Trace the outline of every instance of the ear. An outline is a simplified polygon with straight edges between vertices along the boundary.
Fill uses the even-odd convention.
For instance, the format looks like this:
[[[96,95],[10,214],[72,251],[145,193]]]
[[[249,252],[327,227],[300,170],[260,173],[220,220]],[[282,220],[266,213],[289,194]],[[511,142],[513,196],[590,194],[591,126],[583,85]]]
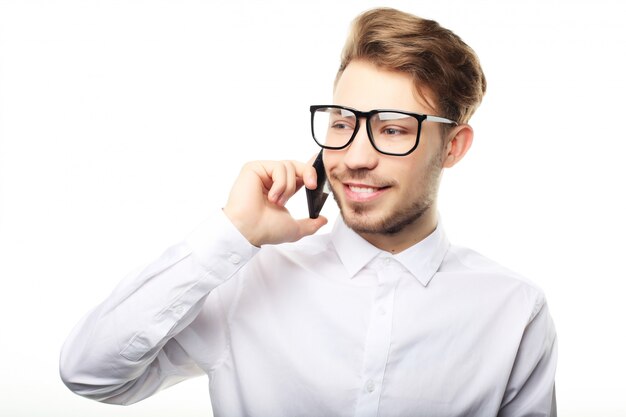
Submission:
[[[451,137],[447,142],[443,164],[446,169],[452,167],[462,159],[470,148],[473,141],[473,129],[467,123],[454,128],[450,133]]]

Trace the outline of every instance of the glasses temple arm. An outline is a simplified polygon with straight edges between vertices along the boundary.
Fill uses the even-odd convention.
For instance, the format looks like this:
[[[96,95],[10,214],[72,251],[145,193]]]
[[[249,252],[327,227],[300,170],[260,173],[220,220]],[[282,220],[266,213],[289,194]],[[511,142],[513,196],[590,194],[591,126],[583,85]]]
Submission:
[[[425,120],[434,122],[450,124],[458,125],[458,123],[449,119],[437,116],[435,116],[427,115]]]

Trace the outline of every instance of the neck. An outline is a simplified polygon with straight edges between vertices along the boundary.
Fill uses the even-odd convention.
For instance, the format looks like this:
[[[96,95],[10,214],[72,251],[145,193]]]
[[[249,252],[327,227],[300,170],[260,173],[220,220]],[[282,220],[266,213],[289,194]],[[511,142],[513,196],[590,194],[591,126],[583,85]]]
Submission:
[[[420,242],[432,233],[435,229],[437,225],[437,211],[434,205],[412,223],[406,226],[398,232],[389,234],[385,233],[359,233],[360,236],[376,247],[380,249],[394,254],[399,253]]]

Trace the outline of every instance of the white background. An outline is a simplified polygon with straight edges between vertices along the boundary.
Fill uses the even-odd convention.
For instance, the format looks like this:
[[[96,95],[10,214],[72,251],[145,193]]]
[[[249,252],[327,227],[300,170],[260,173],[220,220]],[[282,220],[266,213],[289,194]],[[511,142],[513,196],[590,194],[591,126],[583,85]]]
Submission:
[[[317,151],[308,131],[308,105],[329,102],[339,54],[352,17],[370,7],[386,4],[435,20],[455,31],[478,52],[488,80],[488,94],[473,121],[476,142],[464,162],[445,174],[441,195],[440,213],[453,243],[470,246],[534,280],[546,291],[560,340],[557,386],[560,416],[626,416],[626,348],[624,284],[625,187],[624,62],[626,45],[625,8],[620,0],[572,1],[342,1],[204,1],[168,0],[56,1],[0,1],[0,416],[210,416],[206,378],[190,380],[130,408],[104,405],[77,397],[62,385],[57,372],[59,350],[70,329],[87,310],[104,298],[127,272],[148,261],[187,234],[213,210],[220,208],[243,161],[261,158],[306,160]],[[298,195],[288,205],[297,216],[305,216],[305,200]],[[337,211],[327,206],[325,213],[333,219]]]

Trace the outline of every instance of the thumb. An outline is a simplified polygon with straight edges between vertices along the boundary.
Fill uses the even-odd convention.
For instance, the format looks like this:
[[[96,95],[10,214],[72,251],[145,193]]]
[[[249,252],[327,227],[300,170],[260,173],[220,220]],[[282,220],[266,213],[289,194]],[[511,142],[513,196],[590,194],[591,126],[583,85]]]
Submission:
[[[301,219],[297,221],[298,225],[299,225],[300,237],[311,235],[318,231],[321,227],[328,223],[328,219],[323,216],[319,216],[318,218],[314,219],[309,218]]]

